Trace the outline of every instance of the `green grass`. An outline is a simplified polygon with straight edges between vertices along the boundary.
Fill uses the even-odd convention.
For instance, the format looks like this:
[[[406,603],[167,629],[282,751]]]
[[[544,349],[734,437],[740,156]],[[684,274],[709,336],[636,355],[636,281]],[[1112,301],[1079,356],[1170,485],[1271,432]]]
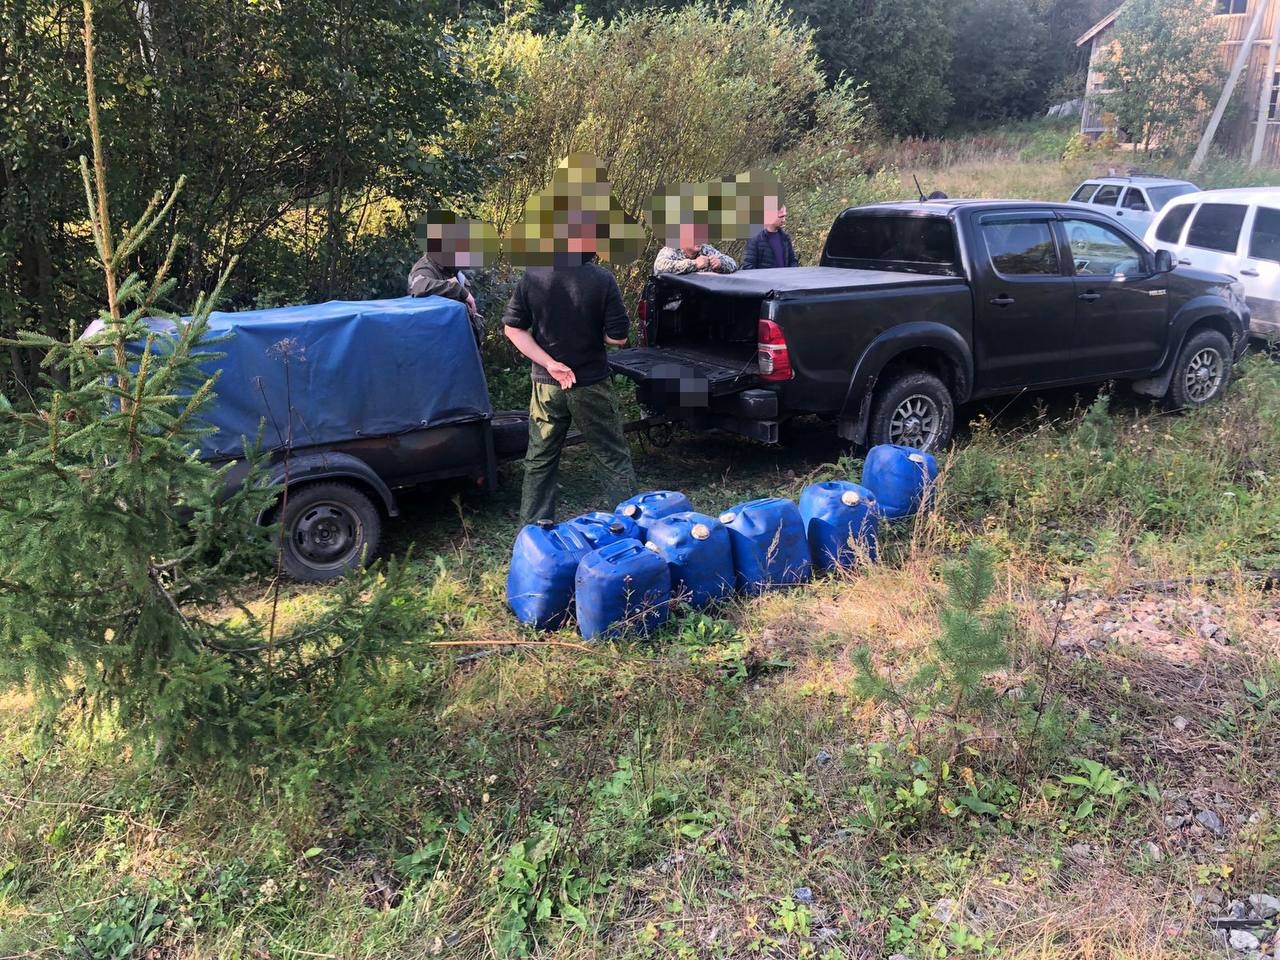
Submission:
[[[816,957],[1203,958],[1213,951],[1200,898],[1278,892],[1280,623],[1274,600],[1244,574],[1280,565],[1280,369],[1266,356],[1249,356],[1226,402],[1184,417],[1123,394],[1062,393],[966,408],[932,514],[885,530],[880,565],[701,614],[683,611],[655,639],[580,650],[571,631],[540,638],[516,626],[504,606],[504,576],[518,509],[519,468],[506,467],[495,495],[442,487],[409,496],[387,532],[391,552],[408,555],[414,641],[356,715],[334,720],[321,744],[273,748],[220,765],[156,764],[109,725],[90,730],[73,704],[50,730],[32,730],[29,697],[0,699],[0,956],[137,957]],[[988,679],[998,695],[971,719],[955,756],[956,720],[904,711],[857,695],[854,651],[866,647],[878,668],[901,680],[928,662],[944,598],[941,567],[979,539],[998,554],[997,603],[1012,612],[1011,665]],[[698,509],[714,513],[749,497],[796,494],[813,479],[860,474],[826,423],[801,423],[782,448],[763,448],[726,436],[679,434],[670,447],[634,446],[642,485],[686,490]],[[1030,194],[1073,187],[1079,168],[1037,159],[1054,133],[1029,133],[996,165],[958,157],[928,185]],[[585,449],[565,456],[563,512],[603,507]],[[528,379],[507,354],[491,349],[497,405],[524,405]],[[1166,824],[1184,805],[1221,814],[1226,836]],[[325,588],[290,587],[280,603],[283,617],[301,615],[325,597]],[[1131,591],[1135,582],[1226,573],[1221,585]],[[1200,635],[1206,618],[1222,627],[1218,640]]]
[[[651,644],[509,650],[460,666],[432,640],[522,641],[502,603],[503,564],[514,527],[515,474],[495,499],[422,495],[393,529],[397,549],[416,539],[414,602],[421,608],[422,642],[374,694],[359,731],[376,731],[386,748],[375,752],[335,737],[321,753],[284,753],[245,769],[156,767],[87,732],[70,712],[43,747],[26,727],[27,703],[18,696],[0,706],[5,764],[0,774],[0,953],[109,957],[148,947],[158,956],[509,956],[730,957],[749,956],[1077,956],[1081,936],[1099,956],[1199,957],[1208,949],[1191,897],[1197,888],[1253,893],[1280,862],[1280,833],[1265,813],[1227,835],[1170,846],[1159,790],[1233,782],[1223,815],[1251,813],[1275,787],[1276,648],[1244,635],[1215,662],[1162,659],[1161,651],[1113,645],[1093,656],[1043,655],[1052,620],[1044,607],[1062,577],[1103,590],[1139,578],[1275,564],[1280,513],[1280,373],[1268,358],[1249,358],[1227,404],[1180,418],[1128,399],[1105,406],[1057,396],[1010,411],[981,411],[946,463],[940,509],[918,524],[890,529],[881,567],[703,615],[683,614]],[[974,740],[944,774],[929,751],[943,731],[854,696],[849,652],[863,643],[890,670],[917,663],[937,625],[939,561],[980,536],[1003,554],[998,594],[1017,613],[1013,666],[999,686],[1031,690],[1048,681],[1053,707],[1033,744],[999,705],[979,732],[1010,739]],[[703,510],[857,471],[816,423],[787,449],[763,450],[726,438],[682,436],[667,450],[637,450],[644,483],[686,489]],[[1181,712],[1197,716],[1193,758],[1147,748]],[[568,509],[597,506],[586,458],[576,450],[566,467]],[[1242,624],[1270,615],[1264,597],[1241,586],[1223,601]],[[286,614],[317,597],[301,588],[286,599]],[[950,816],[933,812],[936,781]],[[1143,853],[1149,840],[1164,849],[1159,862]]]

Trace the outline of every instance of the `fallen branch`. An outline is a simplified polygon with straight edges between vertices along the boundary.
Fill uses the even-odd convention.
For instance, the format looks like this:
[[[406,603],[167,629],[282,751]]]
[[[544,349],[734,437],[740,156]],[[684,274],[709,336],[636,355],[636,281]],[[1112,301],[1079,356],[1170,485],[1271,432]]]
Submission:
[[[1124,593],[1140,590],[1155,592],[1165,592],[1191,586],[1214,586],[1242,581],[1257,584],[1261,590],[1270,591],[1280,588],[1280,567],[1267,571],[1227,572],[1188,577],[1159,580],[1136,581],[1118,593]]]
[[[602,653],[599,648],[573,642],[563,641],[525,641],[503,640],[475,640],[473,641],[440,641],[427,643],[426,646],[435,647],[462,647],[466,646],[483,647],[561,647],[574,649],[594,654]]]

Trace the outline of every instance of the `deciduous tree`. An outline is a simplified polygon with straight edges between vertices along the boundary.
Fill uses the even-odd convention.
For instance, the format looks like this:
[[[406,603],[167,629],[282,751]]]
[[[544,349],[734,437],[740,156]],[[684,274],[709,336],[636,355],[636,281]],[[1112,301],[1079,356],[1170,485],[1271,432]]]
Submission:
[[[1156,145],[1169,146],[1182,141],[1195,126],[1189,122],[1206,113],[1222,82],[1223,68],[1217,52],[1222,33],[1219,19],[1214,17],[1215,0],[1128,0],[1119,16],[1100,67],[1106,94],[1102,101],[1106,110],[1114,114],[1116,128],[1148,152]]]

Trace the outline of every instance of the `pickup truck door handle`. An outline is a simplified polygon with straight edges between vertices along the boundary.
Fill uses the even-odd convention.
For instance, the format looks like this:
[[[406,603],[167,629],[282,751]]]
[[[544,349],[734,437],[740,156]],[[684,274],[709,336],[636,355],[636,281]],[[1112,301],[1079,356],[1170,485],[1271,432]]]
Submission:
[[[1004,295],[1002,295],[991,299],[990,303],[997,306],[1006,307],[1015,303],[1015,299]]]
[[[1240,272],[1241,276],[1256,277],[1261,276],[1257,270],[1249,269],[1242,269]]]
[[[1192,265],[1190,259],[1180,259],[1177,261],[1179,265],[1183,265],[1188,266]]]
[[[1087,292],[1079,295],[1078,299],[1085,302],[1094,302],[1100,299],[1102,295],[1094,291],[1087,291]]]

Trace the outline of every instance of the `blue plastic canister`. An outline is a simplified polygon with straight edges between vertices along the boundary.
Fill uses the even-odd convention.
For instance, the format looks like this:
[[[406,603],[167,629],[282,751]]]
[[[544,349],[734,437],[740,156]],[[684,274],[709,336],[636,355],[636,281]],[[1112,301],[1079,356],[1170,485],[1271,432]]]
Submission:
[[[657,520],[675,513],[690,511],[692,506],[688,498],[682,493],[671,491],[652,491],[635,496],[618,505],[615,512],[636,522],[646,538],[650,524]]]
[[[625,539],[642,540],[642,534],[638,525],[631,519],[614,513],[598,512],[591,512],[572,519],[565,522],[565,526],[575,530],[583,535],[594,549]]]
[[[733,507],[718,518],[729,532],[734,560],[737,589],[746,595],[757,595],[772,587],[795,585],[810,579],[812,564],[803,521],[795,503],[784,498],[766,498],[743,503]]]
[[[669,515],[655,522],[649,527],[648,543],[669,565],[673,595],[700,608],[732,596],[735,585],[735,572],[732,547],[728,531],[717,519],[691,511]]]
[[[581,532],[565,524],[556,525],[545,522],[524,527],[515,540],[507,581],[507,597],[509,606],[521,622],[543,629],[555,629],[563,625],[572,609],[575,573],[581,559],[594,548],[591,543]]]
[[[876,557],[878,526],[877,504],[873,493],[865,487],[846,481],[828,481],[810,485],[803,491],[799,501],[799,511],[804,522],[813,563],[817,570],[826,571],[837,567],[849,568],[857,561],[861,552],[865,552],[873,561]]]
[[[637,629],[647,632],[661,625],[668,619],[671,593],[671,580],[667,564],[658,554],[634,540],[622,540],[588,553],[581,561],[576,571],[576,607],[580,633],[588,640],[617,635],[626,630]]]
[[[872,491],[879,503],[880,516],[886,519],[897,519],[911,515],[922,507],[927,507],[933,495],[933,486],[938,474],[937,462],[931,454],[905,446],[883,444],[871,448],[866,457],[862,477],[862,485]]]

